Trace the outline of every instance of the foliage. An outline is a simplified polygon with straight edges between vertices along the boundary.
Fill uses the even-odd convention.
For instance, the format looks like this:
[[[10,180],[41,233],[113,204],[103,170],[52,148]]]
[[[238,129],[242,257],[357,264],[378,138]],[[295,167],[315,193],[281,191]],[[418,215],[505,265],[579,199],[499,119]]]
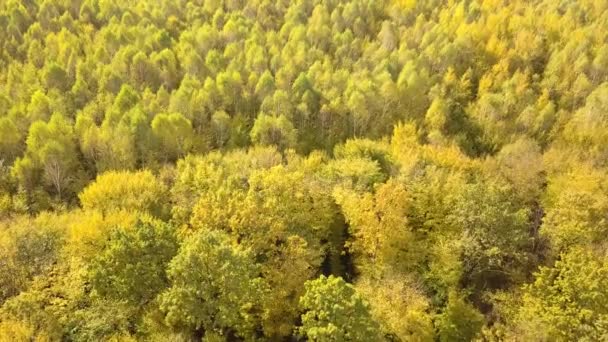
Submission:
[[[607,331],[606,321],[608,313],[606,309],[606,302],[608,298],[606,291],[606,284],[608,280],[608,269],[605,257],[578,248],[567,253],[562,254],[560,259],[555,263],[554,267],[542,267],[536,275],[535,281],[524,288],[523,302],[517,318],[518,328],[517,332],[532,339],[568,340],[572,339],[589,340],[599,340],[605,338]]]
[[[122,210],[143,212],[152,214],[161,217],[166,213],[166,205],[163,199],[166,192],[165,186],[149,171],[133,172],[122,171],[124,172],[109,172],[99,175],[96,181],[83,190],[79,196],[83,208],[89,210],[97,210],[103,213]]]
[[[484,322],[484,316],[457,294],[451,293],[449,297],[448,302],[443,312],[438,315],[436,324],[438,329],[439,339],[442,341],[470,341],[474,339],[479,332]]]
[[[369,310],[369,306],[356,291],[352,285],[345,283],[342,278],[333,276],[327,277],[322,276],[306,283],[306,291],[300,300],[300,305],[304,312],[302,316],[302,327],[298,328],[302,335],[313,341],[371,341],[379,339],[380,334],[378,324],[373,319]]]
[[[176,253],[177,249],[177,242],[172,227],[164,223],[144,217],[133,227],[118,227],[110,232],[104,250],[90,261],[89,276],[91,287],[101,297],[116,300],[125,300],[136,306],[140,306],[152,301],[159,292],[168,286],[168,281],[165,272],[166,266]]]
[[[260,301],[264,295],[264,283],[258,275],[258,268],[248,251],[231,246],[227,236],[222,233],[201,231],[184,242],[177,255],[169,265],[167,272],[172,285],[159,297],[161,308],[166,314],[166,322],[172,327],[194,333],[198,330],[211,333],[215,332],[226,336],[233,333],[249,340],[255,336],[255,330],[261,315]]]
[[[605,279],[608,214],[608,2],[599,0],[558,1],[442,0],[249,0],[131,0],[0,0],[0,340],[81,341],[284,341],[291,340],[438,341],[500,340],[606,340]]]

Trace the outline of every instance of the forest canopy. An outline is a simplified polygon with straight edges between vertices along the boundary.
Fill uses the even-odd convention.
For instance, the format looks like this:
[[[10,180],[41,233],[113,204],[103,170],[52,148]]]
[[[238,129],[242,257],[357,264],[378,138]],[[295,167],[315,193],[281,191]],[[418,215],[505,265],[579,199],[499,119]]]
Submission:
[[[608,4],[604,0],[134,0],[0,0],[0,341],[596,341],[608,339]]]

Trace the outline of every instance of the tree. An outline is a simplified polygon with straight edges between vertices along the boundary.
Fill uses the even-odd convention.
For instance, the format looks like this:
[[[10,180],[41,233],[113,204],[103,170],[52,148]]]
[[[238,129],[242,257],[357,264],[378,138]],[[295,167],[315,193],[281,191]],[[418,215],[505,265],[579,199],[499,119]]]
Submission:
[[[179,113],[172,113],[170,114],[160,114],[155,117],[151,123],[152,131],[157,138],[159,140],[163,150],[160,155],[165,155],[168,160],[175,160],[184,156],[194,148],[194,133],[191,122]]]
[[[608,82],[605,82],[592,92],[585,100],[585,106],[578,110],[573,116],[566,126],[564,132],[565,139],[579,145],[584,154],[589,156],[590,159],[596,160],[601,163],[605,163],[608,159],[605,149],[601,148],[608,142],[608,135],[606,132],[606,114],[608,107]]]
[[[589,245],[601,243],[606,232],[605,218],[604,214],[608,208],[608,195],[606,191],[608,187],[608,181],[603,171],[579,165],[578,169],[550,178],[545,201],[546,216],[541,227],[541,233],[548,238],[556,253],[578,245]]]
[[[0,250],[2,262],[0,262],[0,305],[9,298],[18,295],[20,291],[25,291],[33,278],[47,273],[60,258],[61,249],[65,233],[61,226],[66,221],[54,215],[46,214],[35,219],[24,217],[11,221],[10,226],[0,225],[2,236],[0,240]]]
[[[234,334],[248,340],[253,339],[262,315],[261,302],[265,295],[264,282],[259,276],[259,267],[255,264],[249,251],[231,245],[225,233],[201,230],[186,240],[181,247],[177,255],[169,264],[168,271],[171,287],[160,295],[160,307],[166,314],[166,323],[175,328],[186,333],[203,335],[217,333],[227,337]]]
[[[323,172],[324,176],[332,183],[337,185],[341,184],[348,188],[358,191],[370,191],[376,184],[384,182],[386,178],[377,162],[366,158],[345,158],[330,161],[324,168]]]
[[[484,316],[479,312],[470,304],[466,302],[464,298],[456,293],[450,293],[447,305],[442,313],[437,318],[436,324],[438,331],[440,341],[470,341],[474,339],[480,331],[484,323]]]
[[[4,118],[0,118],[0,136],[2,136],[2,139],[0,139],[0,160],[5,160],[7,163],[12,161],[16,157],[20,155],[23,148],[22,145],[23,136],[11,119],[7,117],[2,117]]]
[[[38,90],[32,95],[31,100],[27,107],[28,115],[31,122],[34,122],[39,120],[44,121],[48,121],[52,114],[52,110],[51,103],[49,97],[42,92],[43,91]]]
[[[449,200],[451,207],[446,217],[446,225],[462,229],[461,236],[463,242],[462,251],[464,274],[463,282],[468,285],[487,287],[503,286],[505,282],[517,280],[518,274],[528,259],[531,242],[528,225],[530,210],[513,200],[513,190],[507,185],[494,182],[481,182],[466,186],[461,191],[450,195],[455,197]]]
[[[222,111],[218,111],[213,114],[212,119],[213,129],[215,137],[215,145],[220,148],[223,147],[230,138],[230,117],[226,112]]]
[[[220,230],[228,233],[232,241],[250,248],[253,256],[260,261],[260,273],[274,290],[272,297],[265,300],[264,307],[268,311],[263,323],[264,333],[268,338],[282,338],[288,336],[297,317],[297,300],[303,291],[303,283],[315,275],[330,247],[327,241],[330,236],[336,209],[329,193],[314,176],[314,162],[301,162],[311,168],[301,170],[294,165],[280,165],[281,157],[274,148],[259,148],[250,150],[248,154],[233,152],[218,160],[218,155],[211,155],[197,163],[196,168],[183,172],[187,183],[178,185],[180,189],[192,191],[197,198],[189,222],[192,230]],[[191,172],[192,179],[185,175]]]
[[[275,84],[274,79],[271,73],[267,69],[260,77],[255,87],[255,93],[257,97],[261,100],[270,95],[275,89]]]
[[[342,278],[332,276],[328,277],[322,276],[317,279],[306,282],[306,291],[300,299],[300,307],[303,312],[302,317],[302,326],[298,328],[298,333],[312,341],[375,341],[380,339],[379,324],[372,319],[368,303],[358,294],[353,286],[345,282]]]
[[[134,56],[130,66],[129,72],[134,84],[140,85],[141,88],[149,87],[155,90],[159,87],[160,81],[159,70],[149,61],[147,56],[141,51]]]
[[[133,305],[141,307],[147,304],[155,298],[157,294],[166,288],[169,284],[165,270],[167,265],[177,252],[177,241],[173,227],[160,221],[143,216],[133,227],[116,227],[109,232],[108,240],[104,249],[91,260],[88,269],[88,276],[93,290],[101,297],[116,300],[126,300]]]
[[[407,217],[411,200],[404,186],[393,180],[390,180],[386,183],[378,186],[375,194],[366,193],[359,195],[353,193],[337,191],[336,196],[349,227],[349,232],[352,238],[348,245],[348,249],[355,259],[355,264],[360,268],[360,272],[368,275],[381,274],[385,268],[405,270],[421,261],[424,254],[422,250],[423,246],[418,240],[416,233],[408,224]]]
[[[120,92],[116,95],[113,106],[122,114],[135,106],[139,100],[139,96],[137,92],[132,87],[127,84],[123,84],[120,88]]]
[[[389,153],[389,146],[383,142],[374,141],[369,139],[349,139],[343,144],[337,145],[334,149],[334,156],[336,159],[345,158],[367,158],[376,162],[387,176],[390,176],[393,171],[394,163]]]
[[[166,194],[167,190],[165,186],[149,171],[130,172],[128,171],[112,171],[99,175],[95,181],[84,189],[79,195],[80,202],[83,208],[89,210],[97,210],[103,213],[108,213],[121,210],[134,211],[151,214],[157,217],[165,217],[167,214],[166,202],[162,200]]]
[[[576,248],[566,253],[563,253],[553,267],[541,267],[535,275],[535,280],[530,284],[525,285],[521,305],[515,322],[517,325],[514,332],[524,338],[531,340],[596,340],[604,338],[608,332],[606,321],[608,317],[607,303],[608,299],[608,265],[604,257],[596,255],[592,251]]]
[[[298,300],[304,292],[304,283],[315,276],[322,261],[320,250],[300,236],[296,235],[291,235],[277,248],[266,254],[269,258],[262,266],[262,273],[272,291],[272,295],[265,299],[263,305],[266,311],[263,322],[264,335],[270,339],[281,339],[292,335],[294,326],[299,317]]]
[[[143,109],[137,103],[137,95],[127,86],[114,100],[112,105],[110,96],[104,98],[104,103],[88,107],[78,114],[75,125],[79,136],[81,149],[84,155],[95,167],[97,173],[113,170],[131,170],[138,166],[138,162],[143,162],[147,156],[139,147],[151,141],[147,115],[143,113]],[[97,125],[101,120],[101,126]]]
[[[397,339],[403,341],[434,341],[435,335],[433,323],[433,316],[428,312],[431,308],[431,302],[418,287],[414,280],[408,279],[408,275],[397,273],[392,273],[376,278],[366,275],[359,278],[356,284],[356,289],[368,299],[373,317],[381,326],[383,335],[391,339]]]
[[[25,156],[15,162],[14,174],[21,185],[30,191],[32,186],[38,185],[39,180],[32,180],[32,176],[37,172],[41,175],[44,185],[50,186],[60,200],[64,194],[78,191],[83,177],[77,157],[75,136],[71,125],[63,115],[55,112],[48,123],[38,121],[31,126],[26,143],[27,147]]]
[[[521,198],[524,203],[532,203],[539,200],[540,192],[542,188],[544,180],[544,168],[542,160],[542,155],[539,146],[535,141],[525,138],[521,138],[513,143],[505,145],[497,155],[497,159],[496,172],[502,175],[508,182],[512,184],[516,195]]]
[[[61,66],[56,63],[49,63],[43,70],[44,75],[43,75],[47,89],[56,89],[60,91],[65,91],[71,88],[71,84],[66,71]]]
[[[297,134],[297,132],[290,121],[283,115],[277,116],[270,116],[260,112],[250,132],[251,139],[254,143],[262,145],[274,145],[281,150],[295,146]]]

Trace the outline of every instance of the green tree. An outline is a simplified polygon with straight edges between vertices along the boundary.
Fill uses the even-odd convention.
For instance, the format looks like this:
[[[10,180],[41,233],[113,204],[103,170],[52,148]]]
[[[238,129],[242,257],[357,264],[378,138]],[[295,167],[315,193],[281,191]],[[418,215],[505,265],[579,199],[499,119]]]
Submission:
[[[194,148],[194,133],[191,122],[179,113],[172,113],[170,114],[160,114],[155,117],[151,123],[152,131],[159,141],[162,147],[161,155],[165,155],[168,160],[175,160],[184,156]]]
[[[168,273],[171,285],[159,298],[161,307],[166,314],[166,322],[175,329],[194,334],[209,334],[218,333],[224,336],[235,334],[247,340],[253,339],[263,313],[260,302],[265,296],[264,282],[259,276],[259,269],[248,251],[231,245],[225,233],[202,230],[187,239],[181,247],[177,255],[169,264]]]
[[[529,258],[529,250],[531,243],[528,225],[530,213],[529,209],[513,200],[513,190],[507,185],[494,182],[482,182],[467,186],[459,193],[451,193],[450,203],[451,207],[446,217],[447,225],[461,229],[463,266],[464,270],[464,284],[482,287],[501,287],[505,282],[518,280],[518,274]]]
[[[521,306],[516,320],[517,328],[516,333],[523,338],[530,340],[600,340],[605,337],[608,332],[606,321],[608,317],[607,305],[608,295],[606,291],[608,283],[608,265],[605,258],[587,250],[577,248],[569,252],[561,254],[559,259],[553,267],[541,267],[532,283],[525,286]]]
[[[117,300],[127,300],[132,304],[140,307],[147,304],[155,298],[157,294],[168,287],[169,283],[165,272],[167,265],[177,252],[177,243],[174,229],[168,224],[144,216],[132,227],[117,227],[110,231],[105,248],[91,260],[88,269],[88,276],[93,290],[101,297]]]
[[[27,107],[28,115],[31,122],[34,122],[38,120],[46,121],[50,118],[52,113],[52,109],[51,102],[48,96],[43,93],[42,91],[38,90],[32,95],[31,100]]]
[[[300,306],[303,313],[301,317],[302,321],[302,326],[298,328],[298,333],[312,341],[376,341],[380,339],[380,330],[378,324],[372,317],[369,306],[352,285],[346,283],[342,278],[332,276],[328,277],[322,276],[317,279],[309,281],[305,284],[306,290],[300,300]]]
[[[274,145],[281,150],[295,146],[297,134],[297,132],[290,121],[283,115],[277,116],[270,116],[260,112],[250,132],[251,139],[254,143],[262,145]]]
[[[9,298],[18,295],[20,291],[26,290],[33,278],[45,274],[51,270],[54,264],[59,262],[62,244],[64,243],[65,233],[61,226],[66,221],[54,215],[46,214],[35,218],[21,217],[10,222],[10,226],[0,224],[0,230],[2,237],[0,241],[0,250],[2,261],[0,265],[0,305]]]
[[[63,195],[73,193],[79,190],[83,176],[80,163],[77,157],[77,148],[73,128],[69,121],[61,114],[55,112],[48,123],[37,121],[31,127],[26,141],[27,149],[24,157],[16,161],[13,171],[19,183],[28,190],[41,183],[51,188],[56,196],[61,199]]]
[[[0,118],[0,136],[2,136],[2,139],[0,139],[0,160],[4,160],[8,163],[13,161],[16,157],[20,155],[23,149],[22,144],[23,136],[11,119],[7,117],[2,117],[4,118]]]
[[[43,70],[43,75],[47,89],[56,89],[60,91],[65,91],[71,88],[72,84],[71,86],[66,70],[56,63],[49,63]]]
[[[456,293],[450,293],[447,305],[442,313],[438,315],[435,323],[438,331],[440,341],[471,341],[478,335],[484,323],[484,316],[470,304],[466,302],[462,296]]]
[[[215,145],[219,148],[223,147],[227,142],[230,138],[230,117],[225,111],[219,111],[214,113],[211,119],[213,127],[215,138]]]

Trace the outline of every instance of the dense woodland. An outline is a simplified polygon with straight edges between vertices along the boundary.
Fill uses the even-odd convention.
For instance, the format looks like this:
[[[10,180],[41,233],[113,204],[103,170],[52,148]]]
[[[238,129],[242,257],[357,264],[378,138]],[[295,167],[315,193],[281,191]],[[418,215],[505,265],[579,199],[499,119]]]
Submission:
[[[0,341],[607,341],[608,337],[608,2],[604,0],[93,0],[1,0],[0,5]]]

